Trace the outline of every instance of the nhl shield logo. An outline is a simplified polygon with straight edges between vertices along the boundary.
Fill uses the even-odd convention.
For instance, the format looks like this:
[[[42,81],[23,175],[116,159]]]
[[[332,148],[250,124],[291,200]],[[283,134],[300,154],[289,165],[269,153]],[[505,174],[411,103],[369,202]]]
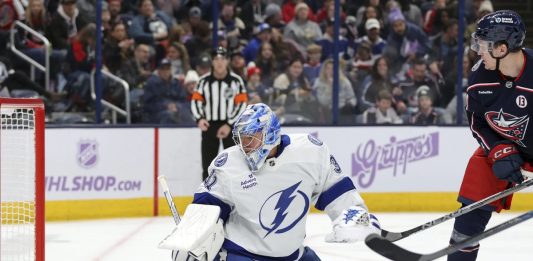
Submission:
[[[98,158],[98,145],[96,141],[94,140],[83,140],[78,143],[77,163],[82,167],[85,168],[91,168],[95,166],[97,162]]]

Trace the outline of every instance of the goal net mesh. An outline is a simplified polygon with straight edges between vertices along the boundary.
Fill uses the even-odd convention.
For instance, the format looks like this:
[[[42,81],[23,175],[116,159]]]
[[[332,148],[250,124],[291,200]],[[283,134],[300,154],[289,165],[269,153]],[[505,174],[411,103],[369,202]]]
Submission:
[[[0,230],[1,234],[0,251],[0,260],[4,261],[17,260],[34,260],[36,256],[35,252],[36,228],[36,214],[35,207],[36,203],[35,150],[35,110],[31,108],[25,108],[18,106],[11,107],[7,104],[0,104],[0,201],[1,217]]]

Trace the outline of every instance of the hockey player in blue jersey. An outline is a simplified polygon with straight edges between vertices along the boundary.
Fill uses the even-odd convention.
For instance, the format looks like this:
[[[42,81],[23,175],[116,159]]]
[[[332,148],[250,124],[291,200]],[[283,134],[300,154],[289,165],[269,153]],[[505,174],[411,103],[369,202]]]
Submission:
[[[480,145],[469,160],[460,190],[458,201],[467,205],[504,190],[524,180],[521,169],[528,169],[525,164],[533,160],[533,135],[528,130],[528,123],[533,111],[533,104],[529,104],[533,99],[533,50],[522,47],[526,31],[522,18],[515,11],[504,10],[494,12],[483,17],[478,21],[476,30],[472,36],[471,49],[480,56],[480,60],[473,66],[467,89],[467,100],[466,109],[472,133]],[[493,211],[499,212],[503,209],[510,209],[512,196],[505,198],[456,218],[450,242],[452,244],[484,231]],[[448,256],[448,261],[472,261],[477,258],[479,243],[475,243],[470,246]]]
[[[162,242],[163,247],[176,250],[172,252],[173,260],[186,260],[190,256],[196,257],[207,254],[207,260],[247,261],[258,260],[292,260],[311,261],[320,260],[314,251],[304,245],[306,217],[312,203],[318,209],[326,212],[333,222],[333,232],[326,237],[326,242],[352,242],[363,240],[371,233],[380,233],[378,220],[371,214],[353,184],[351,179],[343,174],[339,165],[324,143],[311,135],[303,134],[282,135],[277,117],[266,104],[255,104],[248,106],[235,123],[232,133],[237,145],[224,150],[209,166],[209,176],[194,195],[194,201],[187,209],[182,221],[175,231]]]

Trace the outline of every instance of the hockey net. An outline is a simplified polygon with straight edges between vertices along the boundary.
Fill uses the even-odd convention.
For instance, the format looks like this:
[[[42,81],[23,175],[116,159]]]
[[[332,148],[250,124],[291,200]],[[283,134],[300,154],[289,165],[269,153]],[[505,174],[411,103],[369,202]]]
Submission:
[[[1,213],[0,232],[0,260],[4,261],[19,260],[44,260],[44,105],[39,99],[10,99],[0,98],[0,209]]]

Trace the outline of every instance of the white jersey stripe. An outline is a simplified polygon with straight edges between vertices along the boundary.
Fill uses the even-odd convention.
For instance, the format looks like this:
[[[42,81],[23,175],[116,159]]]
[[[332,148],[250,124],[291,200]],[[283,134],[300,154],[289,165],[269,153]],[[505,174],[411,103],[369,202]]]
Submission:
[[[205,114],[207,120],[212,119],[212,112],[211,108],[212,102],[211,89],[209,85],[209,82],[206,81],[205,85],[203,86],[205,101],[206,99],[205,110]]]

